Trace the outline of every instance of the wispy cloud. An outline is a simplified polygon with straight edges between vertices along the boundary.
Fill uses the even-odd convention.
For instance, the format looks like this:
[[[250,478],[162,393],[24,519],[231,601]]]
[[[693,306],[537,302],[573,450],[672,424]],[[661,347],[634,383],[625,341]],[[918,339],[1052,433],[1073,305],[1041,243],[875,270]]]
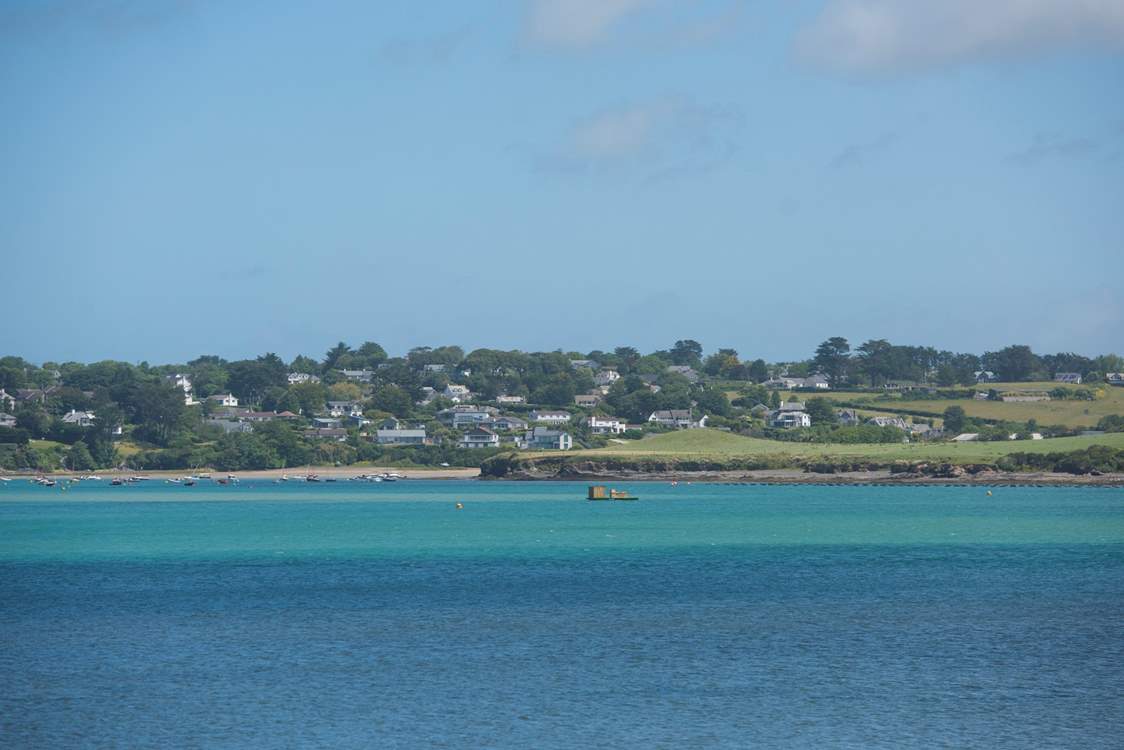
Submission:
[[[736,136],[741,124],[741,117],[736,111],[725,107],[699,105],[683,99],[667,98],[607,108],[575,123],[560,144],[537,156],[536,165],[540,171],[579,174],[619,175],[638,178],[645,182],[657,182],[709,172],[725,164],[737,150]]]
[[[1028,147],[1008,155],[1007,161],[1020,166],[1033,166],[1050,159],[1066,159],[1081,158],[1091,155],[1099,149],[1099,144],[1094,140],[1083,137],[1068,138],[1056,133],[1037,133]]]
[[[869,158],[892,147],[899,138],[899,133],[891,131],[882,134],[872,140],[860,143],[852,144],[843,149],[829,164],[834,168],[844,168],[858,165],[865,161]]]
[[[1113,0],[829,0],[818,17],[796,37],[796,53],[802,58],[831,69],[864,73],[894,72],[1015,55],[1025,55],[1093,45],[1124,51],[1124,2]]]
[[[549,46],[564,47],[587,47],[603,41],[608,37],[613,27],[628,17],[655,4],[658,0],[533,0],[527,19],[526,33],[533,42]]]
[[[375,57],[378,62],[398,66],[410,66],[443,65],[449,63],[467,45],[470,35],[470,30],[467,26],[433,36],[414,38],[396,38],[386,41],[377,48]]]

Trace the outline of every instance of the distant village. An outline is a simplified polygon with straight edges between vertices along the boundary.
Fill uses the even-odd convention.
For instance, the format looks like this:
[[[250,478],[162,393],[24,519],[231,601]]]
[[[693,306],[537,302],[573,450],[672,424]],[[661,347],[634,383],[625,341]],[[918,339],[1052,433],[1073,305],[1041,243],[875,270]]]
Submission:
[[[0,360],[0,443],[39,440],[71,447],[76,463],[86,462],[83,451],[101,446],[102,461],[91,453],[90,464],[122,459],[112,446],[133,446],[129,460],[198,462],[209,455],[187,446],[208,446],[212,452],[250,456],[243,461],[288,464],[297,460],[351,462],[416,448],[419,463],[453,456],[449,451],[477,454],[503,450],[563,451],[637,439],[654,432],[710,428],[779,439],[879,442],[945,439],[956,440],[995,439],[969,420],[946,420],[865,411],[824,396],[836,390],[915,393],[918,398],[931,397],[941,388],[994,383],[1011,374],[977,367],[988,359],[939,352],[927,363],[915,347],[897,347],[911,355],[897,377],[885,367],[873,375],[873,358],[842,350],[838,339],[825,342],[813,359],[798,363],[743,362],[728,348],[703,358],[701,346],[689,339],[666,351],[644,355],[627,347],[584,355],[478,350],[467,355],[456,347],[418,348],[403,358],[390,358],[374,343],[353,350],[341,343],[321,361],[302,356],[287,364],[274,355],[234,362],[203,356],[182,368],[137,366],[116,362],[34,366],[14,356]],[[1109,385],[1124,386],[1124,372],[1095,372],[1096,366],[1120,363],[1113,354],[1102,361],[1080,359],[1081,370],[1051,372],[1056,389],[1001,391],[974,388],[972,398],[1033,401],[1077,397],[1089,376]],[[1039,427],[999,426],[1013,437],[1041,438]],[[1040,378],[1049,358],[1038,358],[1036,368],[1023,375]],[[300,438],[299,450],[288,436]]]

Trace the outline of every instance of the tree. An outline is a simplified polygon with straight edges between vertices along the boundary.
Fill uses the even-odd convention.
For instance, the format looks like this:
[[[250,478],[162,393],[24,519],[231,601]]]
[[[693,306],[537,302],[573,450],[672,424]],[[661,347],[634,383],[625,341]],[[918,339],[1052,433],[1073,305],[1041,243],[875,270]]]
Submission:
[[[838,423],[838,416],[830,400],[818,397],[809,399],[805,404],[805,408],[811,419],[813,425],[833,425]]]
[[[186,409],[182,390],[166,383],[157,381],[143,384],[134,390],[127,403],[131,408],[132,421],[140,426],[139,430],[142,436],[162,446],[166,446],[175,432],[179,428]]]
[[[721,416],[727,416],[730,414],[731,406],[726,394],[721,390],[717,388],[709,388],[698,394],[697,399],[698,406],[704,413]]]
[[[884,383],[892,374],[891,352],[893,347],[887,340],[869,340],[857,349],[861,370],[870,380],[871,386]]]
[[[828,377],[833,385],[837,385],[846,381],[848,368],[850,363],[850,347],[848,341],[842,337],[832,337],[820,344],[815,353],[813,360],[813,365]]]
[[[86,444],[82,441],[78,441],[71,446],[67,453],[66,465],[69,470],[76,471],[90,470],[96,468],[93,456]]]
[[[748,368],[748,373],[749,379],[756,383],[761,383],[768,379],[769,375],[767,366],[764,360],[759,358],[753,361]]]
[[[769,407],[773,409],[777,409],[781,406],[781,401],[779,391],[772,390],[769,397]]]
[[[320,383],[307,382],[295,384],[289,388],[289,393],[296,402],[298,413],[309,415],[323,408],[327,400],[327,389]]]
[[[297,355],[289,365],[289,370],[292,372],[310,374],[318,374],[320,371],[320,364],[312,358],[304,355]]]
[[[995,372],[1003,382],[1012,382],[1029,380],[1039,364],[1038,359],[1027,345],[1013,345],[996,352],[988,352],[983,355],[983,361],[985,369]]]
[[[371,408],[390,413],[401,418],[409,416],[413,407],[413,400],[407,391],[395,385],[388,384],[376,388],[371,398],[370,403]]]
[[[695,340],[678,340],[670,351],[670,356],[674,364],[695,367],[699,367],[701,363],[701,358],[703,351],[702,346]]]
[[[336,368],[337,364],[342,357],[350,353],[351,349],[345,342],[340,341],[325,354],[325,358],[322,365],[322,370],[327,371]]]
[[[966,418],[966,412],[962,407],[954,405],[946,408],[943,414],[944,428],[947,432],[958,433],[964,429]]]
[[[618,360],[618,366],[623,375],[632,372],[634,367],[641,357],[640,353],[637,349],[627,346],[614,348],[614,354]]]
[[[330,400],[339,401],[358,401],[362,396],[362,391],[358,385],[350,382],[342,382],[331,385],[328,390],[329,392]]]

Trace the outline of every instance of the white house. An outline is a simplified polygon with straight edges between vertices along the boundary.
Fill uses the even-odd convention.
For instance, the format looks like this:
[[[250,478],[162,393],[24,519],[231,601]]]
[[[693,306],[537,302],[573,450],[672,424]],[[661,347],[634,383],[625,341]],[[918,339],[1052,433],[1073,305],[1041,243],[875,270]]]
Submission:
[[[621,434],[627,430],[627,424],[618,418],[593,415],[588,418],[588,425],[592,434]]]
[[[812,388],[824,390],[830,389],[830,384],[828,378],[821,374],[817,374],[803,379],[802,388]]]
[[[188,374],[182,373],[175,373],[164,378],[173,386],[182,389],[184,396],[185,405],[193,405],[199,403],[193,399],[192,383]]]
[[[535,410],[530,413],[530,421],[551,424],[562,424],[569,423],[571,419],[571,414],[565,411],[557,410]]]
[[[18,399],[13,395],[8,393],[2,388],[0,388],[0,409],[15,410],[15,405]]]
[[[374,371],[367,369],[354,370],[344,369],[340,371],[346,380],[355,382],[370,383],[374,376]]]
[[[458,384],[449,384],[444,390],[442,394],[443,397],[457,403],[467,402],[471,399],[472,395],[470,390],[467,386]]]
[[[82,427],[88,427],[93,425],[96,417],[93,412],[85,411],[78,411],[73,409],[60,419],[64,424],[75,425]]]
[[[657,410],[650,415],[647,421],[652,424],[683,429],[701,428],[706,426],[707,417],[705,415],[696,421],[689,409],[674,409],[670,410]]]
[[[1124,373],[1118,372],[1114,372],[1112,373],[1107,373],[1105,377],[1106,381],[1110,384],[1119,386],[1124,384]],[[2,394],[1,390],[0,394]]]
[[[777,410],[771,415],[770,422],[770,426],[778,428],[796,428],[811,427],[811,422],[810,415],[803,411],[791,410],[787,411]]]
[[[217,402],[222,406],[227,407],[235,407],[239,405],[238,399],[229,393],[224,395],[214,395],[206,397],[208,401]]]
[[[320,382],[320,378],[317,376],[312,374],[299,372],[292,372],[288,374],[287,378],[289,385],[293,385],[307,383],[316,383]]]
[[[16,417],[10,414],[0,412],[0,427],[9,428],[14,428],[17,422]]]
[[[528,449],[561,450],[568,450],[572,448],[572,438],[568,433],[543,427],[536,427],[526,433],[521,447]]]
[[[1079,373],[1069,372],[1065,372],[1063,373],[1056,373],[1053,381],[1070,384],[1082,384],[1082,377]]]
[[[879,416],[869,418],[868,423],[881,427],[894,427],[904,431],[910,429],[903,417]]]
[[[459,445],[463,448],[493,448],[499,446],[499,436],[491,430],[485,427],[477,426],[467,432],[462,436]]]
[[[362,404],[359,402],[343,400],[345,401],[328,401],[328,408],[329,414],[333,417],[361,417],[363,413]]]
[[[594,383],[599,386],[610,386],[622,377],[619,372],[613,369],[604,369],[597,372],[594,376]]]

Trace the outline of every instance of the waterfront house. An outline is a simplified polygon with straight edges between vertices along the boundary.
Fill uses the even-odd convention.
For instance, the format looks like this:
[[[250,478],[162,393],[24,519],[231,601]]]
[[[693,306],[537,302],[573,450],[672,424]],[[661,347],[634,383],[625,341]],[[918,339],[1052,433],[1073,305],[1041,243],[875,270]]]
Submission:
[[[319,383],[320,379],[317,375],[300,372],[292,372],[287,374],[287,380],[290,385],[294,385],[308,383]]]
[[[14,395],[8,393],[2,388],[0,388],[0,409],[6,409],[14,412],[17,399]]]
[[[209,396],[207,397],[207,401],[218,404],[224,407],[237,407],[239,403],[238,399],[230,393],[226,394],[220,394]]]
[[[1110,373],[1107,373],[1105,379],[1108,384],[1119,386],[1124,386],[1124,373],[1120,372],[1114,372]]]
[[[423,365],[423,371],[430,374],[443,373],[448,369],[448,365],[441,363],[431,363]]]
[[[572,437],[566,432],[555,430],[539,426],[525,433],[524,438],[520,447],[527,449],[556,450],[568,450],[572,448]]]
[[[342,423],[340,419],[328,417],[315,417],[311,420],[313,428],[322,429],[337,429],[342,428]]]
[[[501,394],[496,397],[496,403],[503,405],[515,405],[524,404],[526,401],[525,397],[516,395],[511,395]]]
[[[1054,379],[1055,382],[1070,384],[1082,384],[1082,377],[1079,373],[1071,372],[1061,372],[1055,374]]]
[[[461,448],[473,449],[478,448],[494,448],[499,446],[499,436],[491,430],[482,426],[476,426],[462,435],[459,444]]]
[[[841,409],[837,411],[839,422],[842,426],[854,426],[860,424],[862,420],[855,409]]]
[[[17,420],[15,416],[7,413],[0,412],[0,427],[7,428],[13,428],[16,426]]]
[[[572,368],[576,369],[580,369],[584,368],[596,371],[600,366],[598,362],[588,359],[578,359],[570,361]]]
[[[499,413],[496,407],[468,405],[457,405],[437,412],[437,417],[440,422],[454,428],[460,428],[484,422]]]
[[[830,389],[830,383],[827,377],[821,374],[817,374],[803,379],[800,387],[823,390]]]
[[[194,405],[198,403],[193,397],[193,393],[192,382],[189,375],[185,373],[177,373],[165,376],[165,380],[171,385],[182,390],[184,394],[185,405]]]
[[[572,415],[568,412],[560,410],[535,410],[530,413],[530,420],[533,422],[540,422],[548,424],[564,424],[570,422]]]
[[[981,370],[981,371],[974,371],[974,377],[977,383],[990,382],[995,382],[999,379],[994,372]]]
[[[604,396],[598,392],[598,393],[581,394],[574,396],[574,402],[577,407],[592,408],[598,405],[603,400]]]
[[[527,429],[528,423],[524,420],[520,418],[512,416],[498,416],[483,423],[482,425],[494,430],[507,431],[522,431]]]
[[[592,415],[588,419],[587,423],[592,434],[620,434],[624,432],[628,429],[627,423],[615,417],[609,417],[596,415]]]
[[[377,429],[375,440],[379,445],[422,445],[429,444],[427,437],[425,427],[414,429],[402,429],[398,428],[390,429]]]
[[[338,442],[346,442],[348,435],[348,430],[338,427],[312,427],[304,430],[303,433],[306,438],[315,439],[330,440]]]

